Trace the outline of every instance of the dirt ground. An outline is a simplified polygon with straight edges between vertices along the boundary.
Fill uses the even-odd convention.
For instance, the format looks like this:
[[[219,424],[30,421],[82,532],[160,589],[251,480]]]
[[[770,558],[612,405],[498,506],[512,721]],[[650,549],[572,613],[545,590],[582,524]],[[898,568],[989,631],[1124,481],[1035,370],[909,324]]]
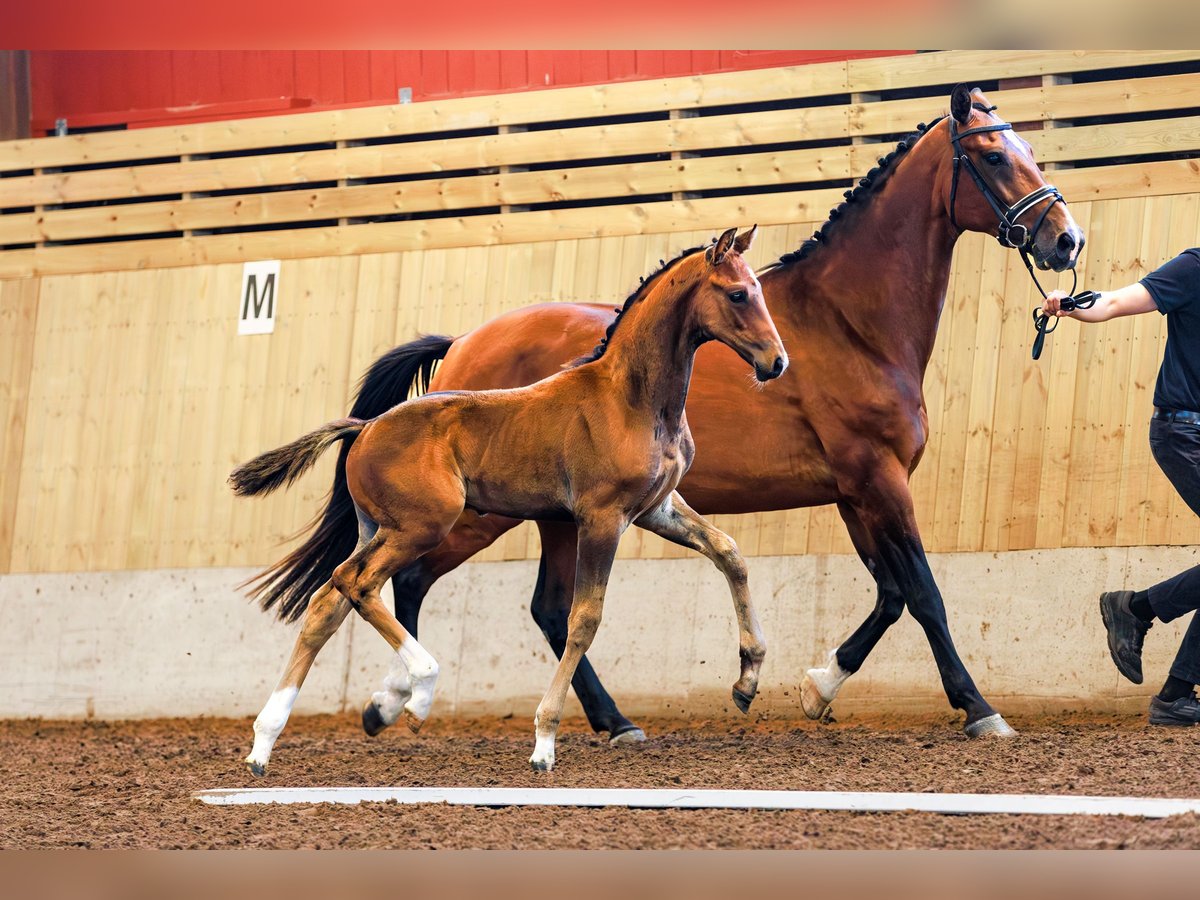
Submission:
[[[1022,733],[1014,741],[969,742],[950,717],[832,724],[738,720],[703,722],[642,721],[650,740],[636,747],[611,748],[580,721],[566,722],[559,740],[558,767],[550,776],[533,773],[526,763],[532,744],[531,724],[514,719],[465,722],[431,721],[419,737],[398,728],[372,740],[362,735],[355,715],[295,718],[279,740],[267,778],[255,780],[241,766],[251,737],[250,720],[162,720],[118,723],[30,721],[0,722],[0,847],[309,848],[1200,848],[1200,816],[1156,820],[1107,817],[1027,816],[952,816],[906,813],[687,811],[416,807],[391,804],[209,807],[190,799],[191,791],[213,787],[341,785],[656,787],[1063,793],[1200,797],[1200,729],[1151,729],[1137,716],[1009,718]]]

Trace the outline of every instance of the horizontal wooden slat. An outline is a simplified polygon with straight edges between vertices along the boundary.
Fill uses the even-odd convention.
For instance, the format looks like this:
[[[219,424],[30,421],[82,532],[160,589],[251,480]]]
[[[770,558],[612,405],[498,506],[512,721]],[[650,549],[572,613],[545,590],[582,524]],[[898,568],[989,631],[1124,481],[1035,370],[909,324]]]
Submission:
[[[1200,50],[1133,51],[1119,50],[1065,51],[978,50],[945,52],[936,55],[922,54],[846,61],[848,80],[855,91],[867,92],[921,86],[933,83],[951,84],[965,82],[972,85],[981,81],[1024,76],[1060,74],[1200,59]]]
[[[1153,120],[1070,128],[1054,129],[1023,135],[1031,142],[1040,161],[1080,160],[1200,150],[1200,115],[1159,120]]]
[[[374,107],[119,132],[109,132],[0,143],[0,171],[154,158],[182,154],[204,154],[338,140],[352,140],[553,121],[581,115],[600,117],[843,93],[847,92],[845,63],[834,63],[496,95],[384,107]]]
[[[771,224],[824,220],[827,210],[842,200],[841,190],[823,190],[610,206],[599,210],[583,208],[304,229],[28,249],[0,252],[0,278],[93,271],[171,267],[262,258],[294,258],[530,242],[613,235],[647,234],[723,226],[727,222],[755,222]],[[1131,166],[1103,166],[1054,172],[1054,180],[1069,200],[1094,200],[1193,193],[1200,175],[1200,160],[1190,159]]]
[[[228,227],[441,210],[456,210],[505,205],[521,205],[686,191],[743,188],[850,177],[846,148],[835,147],[727,157],[707,157],[642,163],[380,184],[84,208],[0,216],[0,245]]]
[[[695,151],[846,136],[845,107],[830,107],[562,129],[415,143],[390,144],[107,169],[5,179],[0,206],[16,207],[191,192],[200,192],[319,181],[368,178],[571,161],[607,157]]]

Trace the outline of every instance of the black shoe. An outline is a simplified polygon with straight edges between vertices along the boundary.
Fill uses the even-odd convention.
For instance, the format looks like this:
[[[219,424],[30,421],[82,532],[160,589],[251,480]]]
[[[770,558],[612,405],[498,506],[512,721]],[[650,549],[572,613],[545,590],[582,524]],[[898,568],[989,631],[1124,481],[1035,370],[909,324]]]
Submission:
[[[1143,683],[1141,659],[1144,638],[1151,625],[1138,617],[1130,611],[1130,603],[1134,595],[1131,591],[1104,592],[1100,597],[1100,610],[1107,633],[1107,638],[1111,656],[1117,668],[1127,679],[1136,684]]]
[[[1196,693],[1191,694],[1168,703],[1156,695],[1151,699],[1150,706],[1149,721],[1151,725],[1178,726],[1191,726],[1200,723],[1200,704],[1197,700]]]

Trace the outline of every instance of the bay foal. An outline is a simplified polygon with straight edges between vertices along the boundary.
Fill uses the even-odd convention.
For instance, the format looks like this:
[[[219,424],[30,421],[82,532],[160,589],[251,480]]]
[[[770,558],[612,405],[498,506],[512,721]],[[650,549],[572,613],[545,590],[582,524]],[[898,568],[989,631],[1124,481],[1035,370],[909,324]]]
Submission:
[[[749,596],[745,566],[732,540],[692,511],[674,490],[692,462],[694,447],[684,412],[695,352],[707,340],[721,340],[753,367],[759,382],[778,377],[787,366],[786,353],[764,303],[758,280],[742,258],[755,233],[728,229],[712,246],[688,251],[655,273],[631,296],[595,351],[572,367],[525,388],[434,393],[401,404],[373,420],[341,419],[242,465],[229,478],[237,494],[264,494],[300,476],[333,442],[355,440],[346,459],[346,477],[359,522],[358,546],[310,600],[300,635],[279,684],[254,724],[255,743],[246,763],[255,775],[262,775],[312,661],[353,607],[397,652],[383,687],[368,703],[362,716],[367,730],[380,731],[403,715],[411,730],[418,730],[430,711],[438,663],[380,602],[380,589],[391,576],[440,544],[463,511],[573,523],[578,531],[575,586],[565,651],[535,717],[536,744],[530,763],[543,772],[553,767],[555,738],[568,686],[598,627],[608,577],[622,532],[632,523],[709,556],[728,579],[738,620],[741,668],[732,696],[744,712],[755,694],[765,647]]]

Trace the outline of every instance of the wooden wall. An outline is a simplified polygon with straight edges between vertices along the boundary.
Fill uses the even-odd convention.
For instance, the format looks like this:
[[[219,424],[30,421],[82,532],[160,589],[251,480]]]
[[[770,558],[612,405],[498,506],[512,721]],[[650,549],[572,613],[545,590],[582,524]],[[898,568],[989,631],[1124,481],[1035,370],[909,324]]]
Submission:
[[[833,164],[848,175],[881,149],[848,139],[834,148],[803,148],[815,187],[781,192],[693,198],[674,190],[671,201],[225,235],[191,235],[55,247],[44,233],[21,232],[38,246],[0,251],[0,571],[31,572],[264,564],[317,509],[329,480],[332,456],[298,486],[280,497],[235,502],[223,479],[235,463],[345,412],[355,380],[374,356],[421,331],[460,332],[500,312],[543,299],[620,300],[656,260],[708,238],[714,227],[753,220],[765,223],[752,257],[759,264],[797,247],[841,194],[823,182]],[[1018,256],[969,234],[958,244],[952,284],[926,386],[934,437],[913,483],[926,545],[934,552],[1200,542],[1200,528],[1150,460],[1145,434],[1165,323],[1152,315],[1085,329],[1067,321],[1051,339],[1040,363],[1029,360],[1030,310],[1037,303]],[[1009,119],[1050,120],[1064,108],[1085,112],[1126,106],[1171,109],[1171,117],[1025,132],[1043,159],[1065,163],[1143,154],[1146,160],[1061,170],[1054,177],[1088,237],[1080,284],[1099,287],[1130,282],[1184,247],[1200,244],[1199,142],[1194,116],[1180,114],[1180,104],[1200,104],[1200,75],[1179,74],[995,92]],[[851,552],[837,514],[831,508],[718,518],[750,555]],[[89,177],[112,192],[114,183],[137,185],[138,167],[99,168],[91,172],[19,175],[20,166],[65,164],[65,146],[37,141],[0,145],[0,167],[19,173],[1,182],[4,190],[79,190]],[[242,259],[283,257],[277,331],[271,336],[237,337],[235,315]],[[942,111],[943,98],[856,100],[834,112],[788,111],[808,127],[823,117],[872,122],[870,134],[887,135]],[[1015,62],[951,53],[935,76],[913,69],[922,57],[887,61],[899,85],[943,75],[970,59],[1002,72],[1057,71],[1082,59],[1097,70],[1121,62],[1112,54],[1027,54]],[[139,131],[135,151],[106,134],[72,146],[98,161],[160,151],[171,135]],[[489,550],[483,558],[523,558],[536,551],[532,529],[520,528]],[[166,128],[176,141],[201,135],[215,146],[248,139],[239,123],[224,132]],[[0,230],[45,227],[50,215],[38,211],[0,216]],[[631,536],[624,555],[678,556],[655,538]],[[775,112],[766,132],[726,122],[751,149],[784,119]],[[108,207],[109,215],[160,215],[159,201]],[[773,165],[752,157],[715,157],[727,171]],[[798,76],[780,69],[765,80],[782,93]],[[696,96],[726,96],[707,82]],[[700,134],[672,119],[673,134]],[[686,94],[682,86],[666,86],[674,103]],[[499,172],[489,178],[504,179],[536,174]]]

